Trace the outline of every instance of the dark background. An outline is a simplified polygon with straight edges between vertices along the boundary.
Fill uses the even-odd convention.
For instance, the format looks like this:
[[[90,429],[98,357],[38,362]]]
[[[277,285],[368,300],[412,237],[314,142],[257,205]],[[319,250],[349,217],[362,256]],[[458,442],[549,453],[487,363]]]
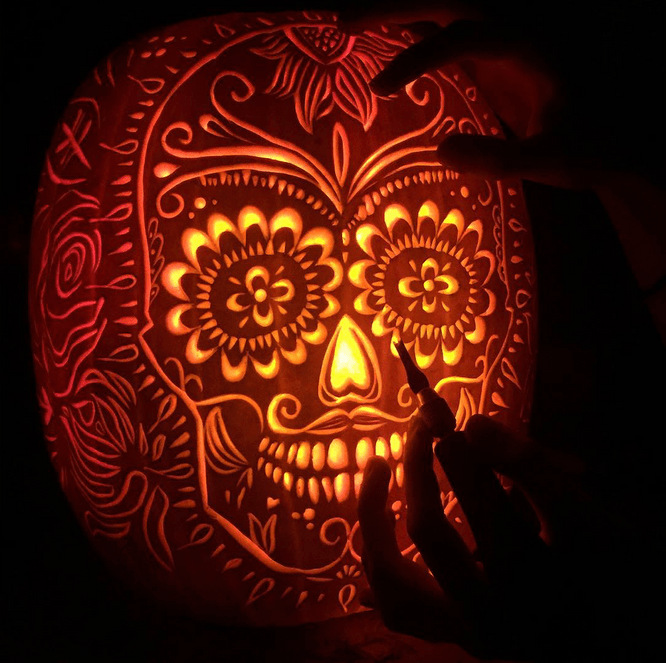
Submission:
[[[107,571],[90,547],[68,508],[42,441],[32,370],[27,315],[27,286],[29,235],[36,188],[45,153],[57,121],[79,82],[116,46],[156,26],[230,10],[299,7],[299,3],[257,3],[233,7],[225,0],[152,8],[121,1],[114,4],[53,3],[39,8],[26,2],[2,9],[0,164],[2,170],[1,219],[5,229],[1,260],[3,301],[0,320],[4,390],[0,439],[2,454],[3,592],[5,621],[9,616],[9,661],[24,660],[241,660],[240,651],[250,636],[167,616],[135,595]],[[545,444],[578,452],[590,468],[588,482],[611,506],[645,529],[658,533],[664,507],[661,450],[666,437],[656,423],[665,410],[663,348],[605,212],[592,193],[562,191],[539,185],[528,185],[526,193],[534,229],[539,285],[539,352],[532,430]],[[635,95],[637,106],[663,108],[663,70],[646,61],[641,70],[618,71],[617,86],[609,95]],[[626,129],[651,142],[645,157],[663,159],[664,114],[659,124],[632,124]],[[629,49],[643,40],[642,25],[650,36],[661,14],[663,51],[663,11],[639,17],[627,30]],[[573,23],[581,3],[559,3],[559,12],[570,12]],[[364,660],[351,653],[334,660]],[[278,646],[276,661],[289,658]],[[309,2],[310,8],[334,4]],[[646,566],[659,560],[645,559]]]

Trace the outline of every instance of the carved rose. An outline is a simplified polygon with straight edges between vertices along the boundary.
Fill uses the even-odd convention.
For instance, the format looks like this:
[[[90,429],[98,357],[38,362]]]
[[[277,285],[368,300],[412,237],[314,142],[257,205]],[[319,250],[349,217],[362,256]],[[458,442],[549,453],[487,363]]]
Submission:
[[[41,331],[41,359],[44,368],[49,373],[54,395],[62,397],[71,392],[79,368],[96,346],[106,323],[102,315],[103,298],[96,295],[90,284],[94,284],[102,255],[102,244],[100,232],[91,226],[90,217],[97,214],[98,206],[94,201],[73,192],[62,198],[61,205],[54,206],[50,211],[50,215],[55,218],[45,244],[38,276],[38,296],[43,327]]]

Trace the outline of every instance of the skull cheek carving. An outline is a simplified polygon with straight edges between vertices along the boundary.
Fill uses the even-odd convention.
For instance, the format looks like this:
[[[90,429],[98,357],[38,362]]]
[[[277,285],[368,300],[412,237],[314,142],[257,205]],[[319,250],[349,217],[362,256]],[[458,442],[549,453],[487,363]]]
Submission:
[[[355,609],[361,562],[355,501],[368,457],[385,455],[393,471],[389,506],[403,515],[403,436],[416,406],[391,343],[399,335],[455,412],[460,427],[476,412],[498,416],[514,427],[528,415],[533,326],[532,261],[520,194],[510,184],[466,179],[441,167],[434,152],[442,137],[453,132],[499,133],[497,125],[471,85],[453,69],[427,75],[387,100],[372,95],[367,82],[410,42],[409,34],[382,28],[354,38],[339,32],[331,15],[220,16],[162,30],[112,54],[70,106],[47,160],[33,236],[33,338],[44,421],[64,488],[93,540],[120,570],[140,568],[153,593],[208,617],[259,623],[291,623],[334,616]],[[442,498],[446,513],[464,529],[455,499],[444,483]],[[406,556],[417,556],[399,518],[396,532]],[[65,155],[62,134],[74,143]]]

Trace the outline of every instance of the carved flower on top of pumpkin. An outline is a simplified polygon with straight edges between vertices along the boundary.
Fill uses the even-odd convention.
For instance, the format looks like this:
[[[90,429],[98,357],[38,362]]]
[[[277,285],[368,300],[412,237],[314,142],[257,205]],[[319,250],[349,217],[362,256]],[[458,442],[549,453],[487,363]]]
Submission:
[[[367,257],[353,263],[349,270],[350,281],[363,291],[355,298],[354,307],[359,313],[373,315],[372,331],[375,337],[393,333],[394,341],[401,337],[413,352],[419,367],[424,368],[431,366],[439,352],[447,365],[454,366],[461,360],[466,344],[479,344],[487,337],[485,320],[495,309],[495,296],[486,286],[495,269],[495,257],[490,251],[482,250],[483,229],[479,219],[468,223],[458,209],[451,209],[443,218],[435,202],[427,201],[422,204],[414,218],[404,206],[393,203],[384,209],[382,227],[364,223],[356,231],[357,244]]]
[[[282,359],[299,366],[307,359],[307,344],[323,344],[328,333],[322,320],[336,313],[340,308],[338,300],[332,293],[341,283],[343,272],[338,260],[331,257],[334,241],[330,229],[316,227],[304,233],[300,215],[292,208],[281,209],[268,221],[259,208],[248,206],[241,210],[235,223],[222,214],[214,213],[208,219],[207,232],[193,228],[186,229],[181,238],[182,250],[188,262],[171,262],[164,269],[162,281],[167,291],[181,301],[170,309],[166,317],[167,328],[173,335],[188,335],[185,356],[192,365],[206,362],[219,355],[222,376],[231,383],[243,380],[250,364],[259,376],[268,379],[277,376]]]
[[[391,42],[385,37],[379,38],[369,33],[354,36],[343,33],[334,26],[304,26],[293,27],[268,35],[261,46],[253,49],[253,53],[278,62],[273,79],[266,92],[282,97],[293,95],[297,117],[302,127],[311,134],[315,120],[327,115],[337,106],[368,129],[374,120],[377,112],[376,98],[369,89],[368,83],[382,70],[385,63],[393,59],[403,46]]]

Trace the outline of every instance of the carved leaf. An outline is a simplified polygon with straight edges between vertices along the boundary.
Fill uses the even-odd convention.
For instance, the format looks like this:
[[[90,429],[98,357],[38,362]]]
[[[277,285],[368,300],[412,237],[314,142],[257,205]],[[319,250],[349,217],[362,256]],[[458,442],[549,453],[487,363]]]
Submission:
[[[178,549],[180,550],[205,543],[211,538],[214,532],[213,527],[209,524],[200,523],[200,524],[196,526],[190,535],[190,539],[189,543],[182,546]]]
[[[233,443],[228,434],[220,408],[216,407],[210,413],[206,419],[205,428],[205,436],[209,453],[208,460],[215,470],[223,474],[227,474],[239,471],[248,465],[247,461],[243,455]]]
[[[161,457],[165,446],[166,436],[162,434],[156,436],[153,442],[152,449],[152,459],[157,460]]]
[[[253,589],[246,603],[246,607],[252,603],[262,596],[266,594],[274,588],[275,584],[275,580],[271,578],[262,578]]]
[[[277,514],[271,515],[263,526],[254,514],[248,514],[250,529],[250,535],[253,542],[258,546],[270,554],[274,551],[276,542],[275,539],[275,531],[277,520]]]
[[[475,414],[476,414],[478,409],[473,397],[467,388],[463,387],[460,392],[459,402],[455,417],[457,424],[460,429],[464,429],[469,419]]]
[[[144,509],[143,524],[143,532],[148,548],[160,565],[168,571],[173,571],[174,563],[170,546],[166,538],[164,523],[169,507],[169,499],[165,492],[158,486],[152,492]]]
[[[172,479],[182,480],[191,477],[194,473],[194,468],[188,463],[181,463],[165,470],[158,470],[148,467],[146,469],[152,472],[166,477]]]
[[[348,172],[350,151],[348,138],[344,128],[340,123],[336,123],[333,130],[333,148],[334,170],[338,183],[342,186],[346,178]]]
[[[345,613],[347,612],[350,605],[353,601],[356,595],[356,589],[355,585],[351,584],[347,584],[341,588],[338,594],[338,600]]]
[[[139,450],[142,455],[146,455],[148,452],[148,444],[143,426],[141,423],[139,426],[139,440],[138,442]]]
[[[157,417],[156,421],[150,429],[151,433],[157,425],[169,417],[175,410],[177,403],[176,396],[173,394],[169,394],[163,398],[159,405]]]
[[[512,382],[519,388],[521,388],[517,374],[511,362],[505,357],[501,362],[501,369],[504,376]]]
[[[233,558],[228,561],[225,565],[223,569],[223,572],[236,568],[241,565],[243,560],[240,558]]]

